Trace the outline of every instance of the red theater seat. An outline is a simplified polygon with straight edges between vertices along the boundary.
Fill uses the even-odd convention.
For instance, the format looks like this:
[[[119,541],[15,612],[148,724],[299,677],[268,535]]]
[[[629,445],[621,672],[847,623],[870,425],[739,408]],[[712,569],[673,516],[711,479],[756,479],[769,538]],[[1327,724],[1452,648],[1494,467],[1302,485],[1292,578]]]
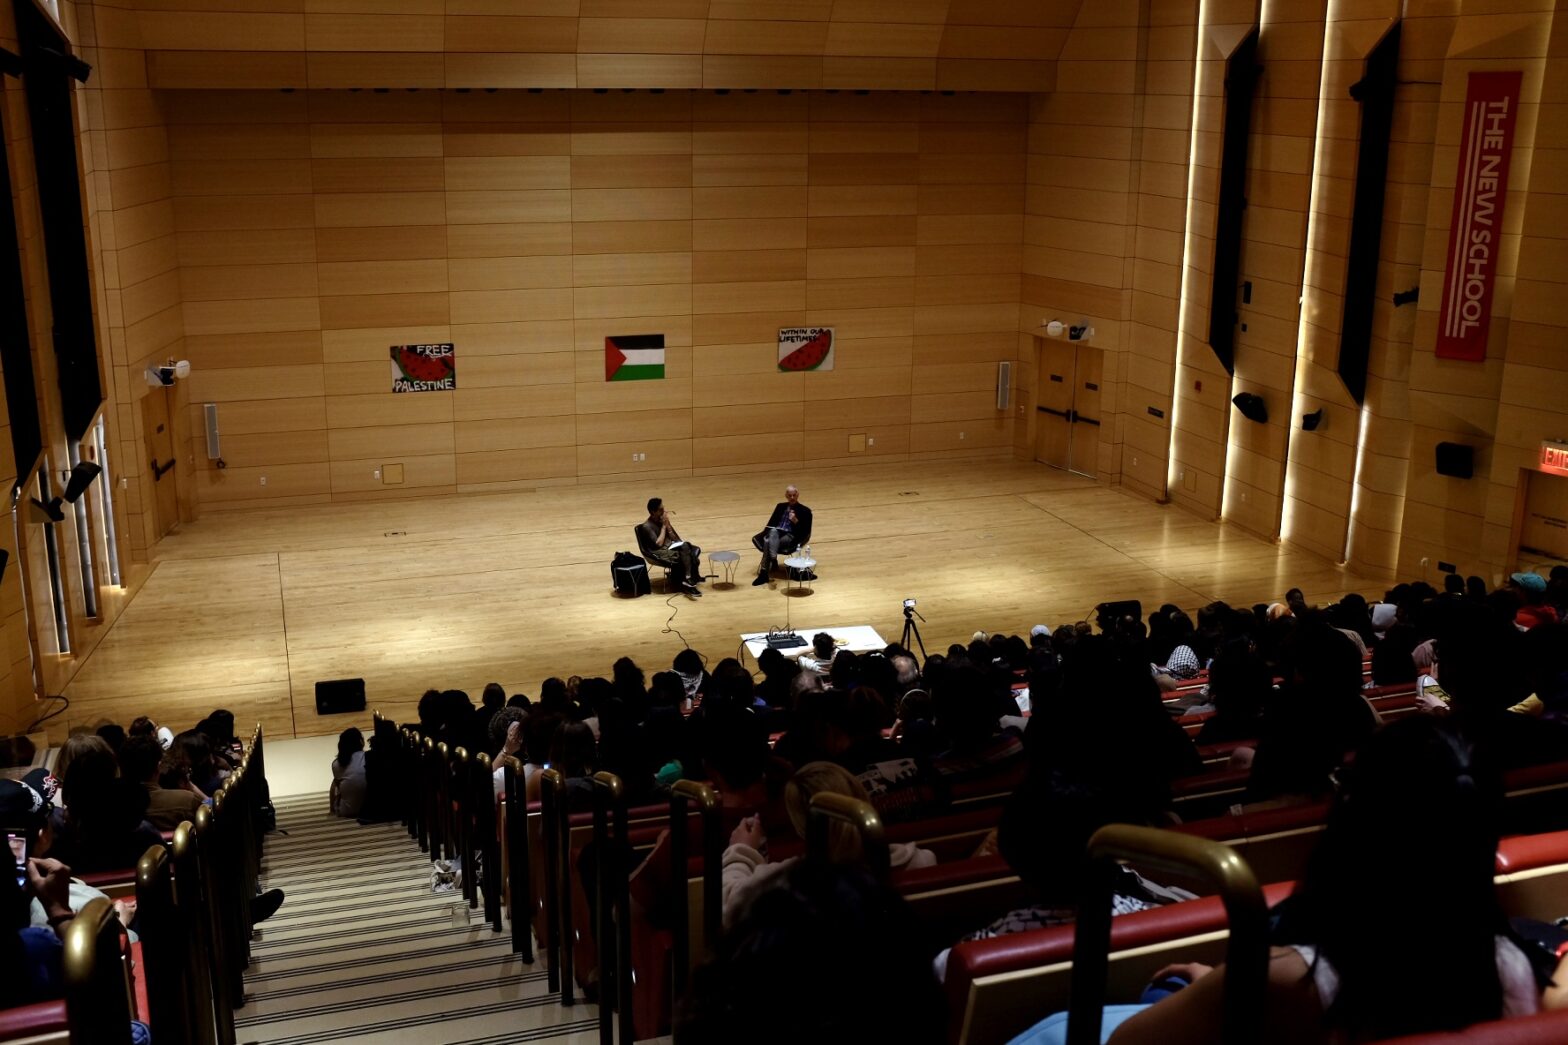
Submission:
[[[45,1036],[69,1033],[65,1001],[61,1000],[35,1004],[0,1010],[0,1042],[26,1041]]]
[[[1476,1025],[1461,1031],[1408,1036],[1390,1040],[1388,1045],[1561,1045],[1568,1040],[1568,1009]]]

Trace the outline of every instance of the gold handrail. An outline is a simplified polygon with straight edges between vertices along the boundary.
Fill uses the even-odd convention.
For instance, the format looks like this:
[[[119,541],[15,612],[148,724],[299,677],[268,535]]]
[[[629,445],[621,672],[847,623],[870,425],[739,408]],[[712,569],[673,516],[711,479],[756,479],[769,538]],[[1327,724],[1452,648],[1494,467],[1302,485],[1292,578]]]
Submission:
[[[1227,1045],[1250,1045],[1260,1039],[1268,957],[1267,906],[1253,871],[1234,849],[1213,841],[1175,832],[1124,824],[1113,824],[1100,828],[1088,842],[1089,880],[1075,926],[1071,996],[1067,1034],[1068,1045],[1095,1045],[1099,1043],[1110,943],[1113,877],[1117,864],[1135,861],[1141,868],[1202,879],[1218,889],[1229,918],[1229,934],[1226,956],[1226,984],[1221,1041]]]
[[[66,1008],[73,1041],[115,1043],[130,1043],[129,985],[119,946],[121,929],[110,899],[99,897],[89,902],[67,925],[64,936],[63,970],[66,989]]]
[[[884,877],[888,870],[889,858],[882,822],[877,812],[870,804],[851,797],[830,792],[819,792],[811,797],[808,814],[807,853],[814,858],[824,860],[829,859],[829,828],[832,821],[845,823],[857,831],[861,839],[863,856],[874,873]]]
[[[548,990],[560,990],[562,1006],[575,1003],[572,913],[572,894],[570,874],[569,819],[565,806],[565,778],[559,770],[547,767],[541,773],[541,824],[545,853],[545,880],[547,979]]]
[[[598,976],[602,992],[614,983],[614,1009],[618,1011],[621,1043],[630,1045],[635,1039],[631,951],[632,935],[628,877],[630,872],[622,854],[629,847],[625,790],[621,779],[613,773],[601,771],[594,774],[591,780],[593,795],[593,834],[596,869],[595,878]],[[600,997],[599,1022],[600,1042],[614,1044],[615,1021],[609,994]]]
[[[716,951],[722,924],[722,856],[724,844],[718,794],[709,784],[682,778],[671,785],[670,850],[675,882],[673,924],[673,965],[672,986],[677,1000],[683,995],[691,964],[691,941],[687,877],[689,866],[687,858],[689,839],[687,813],[688,802],[696,804],[703,829],[703,901],[701,953],[704,961],[710,959]]]

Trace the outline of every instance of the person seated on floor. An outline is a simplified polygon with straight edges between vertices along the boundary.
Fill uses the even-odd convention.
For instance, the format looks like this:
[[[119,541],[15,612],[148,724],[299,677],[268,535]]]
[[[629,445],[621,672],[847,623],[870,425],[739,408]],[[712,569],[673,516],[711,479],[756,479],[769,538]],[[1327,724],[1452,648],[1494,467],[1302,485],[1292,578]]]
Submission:
[[[346,818],[358,818],[364,803],[367,789],[366,785],[365,746],[362,732],[356,727],[351,727],[341,732],[337,745],[337,754],[330,767],[333,776],[332,811],[335,815]]]
[[[144,819],[150,798],[140,781],[120,777],[118,762],[106,743],[95,736],[92,743],[79,752],[69,765],[62,787],[66,809],[53,813],[50,847],[40,854],[59,860],[79,872],[96,872],[133,868],[149,847],[163,844],[161,833]]]
[[[1450,721],[1410,715],[1383,727],[1366,742],[1346,769],[1328,821],[1294,894],[1276,908],[1265,991],[1262,1040],[1281,1045],[1326,1045],[1458,1030],[1470,1024],[1568,1006],[1568,964],[1531,945],[1521,945],[1500,905],[1493,879],[1502,798],[1498,776]],[[1112,1045],[1194,1045],[1220,1040],[1227,969],[1187,963],[1162,969],[1156,981],[1173,972],[1191,983],[1150,1007],[1118,1006]],[[1396,902],[1369,882],[1400,882]],[[1434,990],[1435,971],[1454,989]]]
[[[773,861],[766,855],[768,837],[759,817],[754,815],[745,818],[733,830],[722,860],[722,897],[725,926],[733,924],[735,912],[756,894],[777,884],[781,874],[802,857]],[[849,772],[832,762],[818,761],[801,766],[784,788],[784,805],[797,840],[805,842],[811,797],[819,793],[833,793],[868,802],[867,794]],[[829,825],[828,858],[835,863],[858,864],[865,860],[859,834],[852,826],[836,821]],[[937,860],[931,852],[908,843],[889,844],[889,863],[892,870],[911,869],[933,866]]]
[[[124,778],[141,783],[148,795],[148,804],[144,819],[159,831],[174,831],[182,822],[194,820],[196,811],[202,806],[202,799],[190,790],[183,788],[168,789],[162,786],[160,778],[165,753],[154,735],[143,734],[128,738],[119,753],[120,772]]]
[[[359,823],[377,823],[400,819],[408,782],[401,774],[401,741],[397,725],[385,718],[376,721],[370,744],[370,750],[364,754],[365,776],[365,799],[359,815]]]

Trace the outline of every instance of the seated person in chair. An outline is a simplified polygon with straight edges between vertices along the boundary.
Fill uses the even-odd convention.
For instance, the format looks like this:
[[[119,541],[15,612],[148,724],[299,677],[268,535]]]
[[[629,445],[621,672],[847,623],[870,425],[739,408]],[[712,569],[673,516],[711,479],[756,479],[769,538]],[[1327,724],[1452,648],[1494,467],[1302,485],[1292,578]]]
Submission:
[[[784,502],[777,503],[766,527],[753,538],[753,544],[762,554],[758,576],[753,582],[754,586],[766,583],[779,556],[797,551],[810,543],[812,526],[812,511],[799,502],[799,492],[794,485],[786,486]],[[809,571],[801,579],[816,580],[815,575]]]
[[[696,585],[702,578],[700,567],[700,548],[692,543],[682,540],[676,531],[661,498],[655,497],[648,501],[649,518],[636,527],[639,548],[645,558],[670,570],[675,584],[686,594],[693,597],[702,596]]]

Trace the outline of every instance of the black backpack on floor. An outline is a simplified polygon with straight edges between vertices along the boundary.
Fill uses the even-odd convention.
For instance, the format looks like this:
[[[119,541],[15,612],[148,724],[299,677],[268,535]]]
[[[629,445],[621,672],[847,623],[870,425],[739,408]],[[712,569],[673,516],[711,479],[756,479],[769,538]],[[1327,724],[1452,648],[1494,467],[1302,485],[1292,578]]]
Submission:
[[[627,597],[636,597],[651,593],[651,584],[646,562],[643,558],[629,552],[617,552],[612,561],[611,573],[614,591],[619,595]]]

